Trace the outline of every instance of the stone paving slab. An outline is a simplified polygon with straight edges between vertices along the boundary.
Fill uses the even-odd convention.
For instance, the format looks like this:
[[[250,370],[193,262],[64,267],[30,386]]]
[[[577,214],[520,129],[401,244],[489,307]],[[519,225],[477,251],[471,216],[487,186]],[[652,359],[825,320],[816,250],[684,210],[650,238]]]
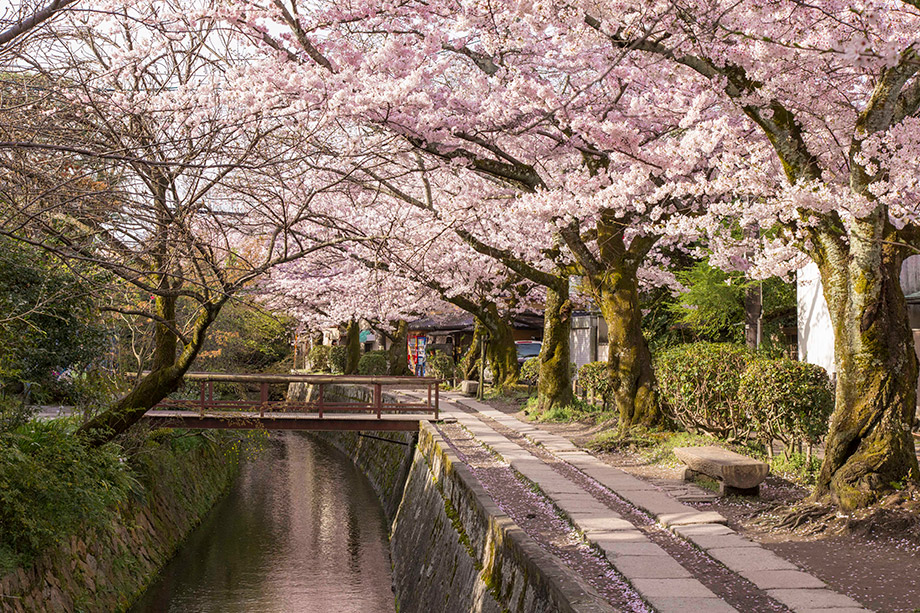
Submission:
[[[674,496],[709,497],[684,486],[679,488],[670,484],[657,486],[604,463],[558,435],[547,433],[478,402],[463,398],[462,404],[529,438],[631,504],[647,512],[677,535],[691,542],[730,570],[739,574],[797,613],[864,613],[868,611],[853,599],[828,589],[823,582],[758,544],[743,537],[723,524],[726,520],[718,513],[701,511],[675,500]],[[469,431],[503,457],[520,473],[538,485],[571,520],[590,542],[601,549],[611,563],[658,612],[671,613],[694,611],[721,613],[735,610],[698,581],[681,565],[628,521],[515,442],[497,432],[485,422],[468,413],[449,410]]]
[[[851,598],[828,589],[776,589],[766,591],[770,596],[796,611],[800,611],[804,609],[832,609],[836,610],[843,609],[854,609],[866,611],[859,603]]]
[[[738,613],[735,609],[719,598],[715,597],[704,598],[692,597],[663,597],[657,596],[646,599],[658,611],[662,613]]]

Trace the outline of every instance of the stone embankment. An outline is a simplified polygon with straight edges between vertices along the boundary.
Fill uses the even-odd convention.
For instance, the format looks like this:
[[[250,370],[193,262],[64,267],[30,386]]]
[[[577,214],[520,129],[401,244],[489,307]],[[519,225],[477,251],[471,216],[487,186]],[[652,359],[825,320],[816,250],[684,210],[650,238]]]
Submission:
[[[397,443],[351,435],[347,445],[340,435],[336,444],[357,461],[377,487],[385,506],[393,507],[396,496],[402,496],[390,531],[395,590],[400,611],[603,611],[607,610],[660,611],[851,613],[868,610],[782,558],[732,531],[718,513],[698,510],[689,505],[704,492],[672,492],[607,465],[566,440],[470,399],[445,393],[440,410],[449,423],[423,424],[413,455],[405,436]],[[400,495],[399,481],[404,472],[407,476]]]
[[[392,524],[390,534],[394,589],[399,610],[403,613],[434,611],[498,613],[509,611],[534,612],[610,612],[614,611],[595,590],[544,549],[500,509],[436,427],[424,422],[418,434],[370,433],[316,433],[319,438],[326,440],[354,459],[371,481]],[[340,388],[334,392],[340,396],[359,397],[363,390]],[[302,398],[309,390],[290,390]]]
[[[216,445],[205,445],[184,453],[178,464],[155,474],[146,496],[112,512],[112,521],[108,527],[77,534],[41,556],[28,568],[22,568],[0,579],[0,610],[21,613],[44,611],[59,613],[123,611],[137,598],[171,557],[190,531],[197,525],[231,484],[237,472],[239,454]]]

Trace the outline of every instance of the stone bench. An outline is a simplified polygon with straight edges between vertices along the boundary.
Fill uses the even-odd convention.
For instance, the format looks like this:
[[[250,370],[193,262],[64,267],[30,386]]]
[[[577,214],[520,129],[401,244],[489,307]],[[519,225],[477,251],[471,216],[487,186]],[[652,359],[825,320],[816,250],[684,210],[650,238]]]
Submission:
[[[716,446],[674,448],[674,453],[686,466],[683,479],[688,480],[697,474],[704,475],[717,479],[720,484],[720,494],[758,495],[760,485],[769,473],[769,466],[765,463]]]

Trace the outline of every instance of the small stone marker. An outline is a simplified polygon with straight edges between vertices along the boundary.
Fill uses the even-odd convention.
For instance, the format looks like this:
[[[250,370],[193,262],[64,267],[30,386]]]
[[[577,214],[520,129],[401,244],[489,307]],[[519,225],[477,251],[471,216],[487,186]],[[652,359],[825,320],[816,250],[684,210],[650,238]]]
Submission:
[[[720,494],[725,495],[729,494],[758,495],[760,484],[769,473],[769,466],[765,463],[716,446],[702,446],[700,447],[682,447],[674,449],[674,453],[680,461],[687,465],[685,472],[685,479],[689,479],[695,473],[706,475],[720,480]]]
[[[469,396],[475,396],[478,391],[478,381],[472,380],[465,380],[461,382],[460,388],[462,394]]]

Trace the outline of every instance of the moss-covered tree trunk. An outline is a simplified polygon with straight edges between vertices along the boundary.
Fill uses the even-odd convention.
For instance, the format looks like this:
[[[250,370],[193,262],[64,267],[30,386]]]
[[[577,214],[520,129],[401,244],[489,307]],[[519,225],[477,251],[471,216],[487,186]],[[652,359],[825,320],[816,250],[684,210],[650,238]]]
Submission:
[[[177,389],[186,373],[196,358],[205,340],[206,332],[225,300],[202,307],[193,323],[191,332],[181,353],[176,356],[177,338],[166,325],[154,335],[158,344],[154,351],[153,369],[139,380],[134,388],[110,407],[80,427],[78,435],[83,436],[90,445],[100,445],[123,433],[140,420],[147,411]],[[165,311],[158,305],[158,311],[162,315]],[[175,302],[171,306],[175,314]]]
[[[538,398],[538,412],[546,411],[552,408],[571,405],[574,399],[572,389],[570,367],[571,356],[570,351],[570,338],[572,306],[568,296],[568,282],[547,289],[544,317],[544,335],[539,360],[540,368],[537,388]]]
[[[613,403],[619,415],[618,426],[621,435],[630,428],[637,425],[652,427],[660,424],[662,418],[655,389],[655,381],[650,352],[641,328],[641,311],[639,307],[638,281],[635,275],[626,271],[615,284],[604,284],[599,288],[598,305],[608,328],[608,353],[607,366],[613,392]]]
[[[519,379],[519,365],[517,361],[517,354],[512,327],[505,319],[501,317],[495,304],[490,301],[481,312],[481,323],[488,333],[486,351],[487,359],[493,375],[493,385],[499,389],[505,389],[516,384]]]
[[[395,376],[408,376],[412,374],[408,360],[408,322],[404,320],[399,320],[394,323],[394,332],[391,339],[392,343],[388,351],[389,374]]]
[[[833,501],[845,509],[864,507],[897,484],[918,480],[920,475],[911,428],[915,413],[918,364],[899,277],[903,256],[893,242],[862,240],[858,227],[850,241],[850,256],[846,262],[829,259],[819,263],[825,294],[834,326],[837,376],[836,403],[826,441],[825,457],[816,490],[816,497]]]
[[[465,380],[477,380],[479,376],[479,363],[483,333],[483,325],[477,320],[475,320],[473,338],[470,346],[464,355],[461,360],[462,375]]]
[[[360,327],[357,321],[351,320],[348,325],[346,333],[346,358],[344,370],[344,375],[352,375],[357,373],[359,360],[361,356]]]

